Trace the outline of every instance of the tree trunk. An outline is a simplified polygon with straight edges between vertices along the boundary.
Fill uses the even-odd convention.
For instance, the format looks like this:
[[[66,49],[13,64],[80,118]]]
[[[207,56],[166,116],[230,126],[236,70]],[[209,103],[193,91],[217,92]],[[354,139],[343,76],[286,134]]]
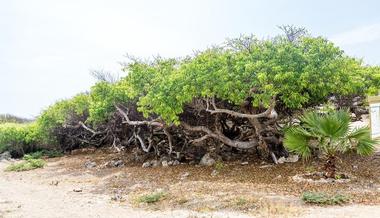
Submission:
[[[328,178],[335,178],[336,174],[336,157],[332,155],[333,156],[328,156],[327,160],[324,165],[325,175]]]

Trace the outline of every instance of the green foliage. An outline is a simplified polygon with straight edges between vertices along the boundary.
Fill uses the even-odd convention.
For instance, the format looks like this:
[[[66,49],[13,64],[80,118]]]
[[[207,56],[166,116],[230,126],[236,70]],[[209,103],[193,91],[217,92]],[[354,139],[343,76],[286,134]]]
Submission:
[[[127,107],[131,104],[137,104],[139,110],[146,117],[159,117],[169,124],[180,124],[179,116],[194,99],[213,97],[230,103],[238,108],[247,98],[253,98],[253,106],[268,106],[272,97],[276,97],[277,103],[284,109],[292,110],[327,102],[327,97],[333,94],[338,95],[354,94],[359,95],[376,93],[380,84],[380,67],[363,66],[361,61],[346,56],[342,50],[331,42],[321,37],[313,37],[307,36],[306,31],[301,28],[299,34],[292,36],[299,29],[285,25],[283,29],[287,35],[261,41],[253,36],[242,36],[238,38],[229,40],[221,46],[216,46],[182,59],[169,58],[157,58],[152,61],[133,59],[123,69],[128,75],[117,81],[107,82],[107,78],[94,85],[89,93],[79,94],[70,99],[62,100],[44,110],[34,123],[23,126],[0,126],[0,152],[11,148],[15,148],[23,150],[29,146],[40,145],[58,145],[58,130],[71,125],[77,125],[79,121],[87,124],[95,128],[108,121],[115,110],[115,104],[121,104]],[[301,130],[293,127],[289,132],[287,138],[292,150],[300,152],[303,157],[309,156],[313,148],[309,147],[311,136],[303,136],[307,129]],[[358,153],[367,154],[373,150],[371,146],[372,141],[366,138],[368,130],[362,129],[351,133],[350,143],[346,142],[356,149]],[[334,127],[325,126],[327,132]]]
[[[130,99],[125,88],[125,81],[120,81],[116,83],[99,82],[91,88],[89,106],[89,121],[95,124],[98,124],[105,121],[115,109],[114,105],[117,103],[127,103]]]
[[[38,151],[36,152],[35,152],[24,155],[23,159],[25,160],[40,159],[43,157],[43,153],[42,151]]]
[[[21,156],[26,152],[33,150],[32,146],[33,147],[36,142],[36,129],[34,123],[28,124],[5,123],[0,125],[0,153],[5,151],[9,151],[18,155]]]
[[[350,116],[348,112],[343,110],[329,112],[324,114],[320,114],[314,111],[306,112],[304,114],[300,119],[301,121],[301,125],[291,127],[285,131],[285,135],[284,144],[287,149],[300,155],[304,158],[310,157],[313,149],[318,149],[328,156],[335,156],[336,153],[344,153],[348,151],[354,150],[360,155],[367,155],[372,154],[375,150],[376,141],[371,139],[370,135],[370,131],[368,127],[350,130]]]
[[[70,121],[74,119],[77,122],[81,120],[85,121],[87,116],[88,116],[89,98],[88,94],[80,94],[70,99],[60,101],[54,104],[48,108],[40,115],[36,121],[37,134],[41,142],[47,144],[52,144],[56,143],[56,139],[53,131],[57,128],[62,127],[66,124],[70,124]]]
[[[380,80],[380,66],[366,66],[361,69],[361,74],[357,81],[359,81],[363,84],[366,91],[365,92],[370,95],[375,95],[379,94]]]
[[[310,204],[327,205],[340,205],[349,202],[350,199],[346,196],[339,194],[331,196],[327,195],[323,193],[308,192],[304,192],[306,193],[303,193],[301,199],[305,202]]]
[[[139,203],[154,203],[159,201],[166,196],[166,193],[164,192],[155,192],[153,193],[144,195],[139,197],[138,200]]]
[[[225,166],[222,161],[217,161],[215,165],[215,170],[220,171],[224,169],[225,167]]]
[[[16,171],[16,172],[32,170],[37,168],[41,168],[44,167],[45,163],[45,161],[41,159],[27,159],[26,161],[19,163],[12,164],[7,167],[6,170],[7,171]]]
[[[125,90],[129,93],[131,98],[138,98],[139,109],[147,116],[151,114],[156,114],[162,117],[165,121],[179,123],[178,115],[183,112],[184,106],[194,99],[204,97],[215,97],[239,105],[248,97],[253,97],[255,106],[268,104],[273,95],[289,109],[296,109],[325,102],[330,94],[345,95],[354,93],[359,94],[367,92],[368,85],[364,84],[362,79],[356,80],[362,76],[361,62],[344,55],[342,51],[332,43],[322,38],[301,37],[296,44],[278,36],[275,40],[259,40],[252,37],[245,37],[228,41],[226,46],[214,47],[185,60],[159,59],[152,63],[140,62],[136,61],[126,67],[128,75],[125,79]]]

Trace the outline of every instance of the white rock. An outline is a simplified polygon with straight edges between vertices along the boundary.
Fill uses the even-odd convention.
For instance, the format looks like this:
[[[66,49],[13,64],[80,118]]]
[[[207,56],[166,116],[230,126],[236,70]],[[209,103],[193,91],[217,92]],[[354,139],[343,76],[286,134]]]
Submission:
[[[201,160],[199,164],[203,166],[211,166],[215,164],[215,160],[211,157],[209,153],[208,153],[204,155]]]
[[[162,166],[164,167],[168,167],[169,165],[168,166],[168,161],[164,160],[163,162],[162,160]]]
[[[214,169],[211,174],[211,176],[215,176],[218,175],[218,171]]]
[[[176,159],[173,163],[173,166],[179,165],[181,163],[177,160]]]
[[[157,160],[152,160],[151,163],[152,168],[153,167],[157,167],[161,165],[161,163]]]
[[[289,155],[289,157],[285,158],[286,157],[281,157],[278,159],[278,163],[280,164],[287,163],[293,163],[298,161],[299,160],[299,156],[297,155]]]
[[[98,165],[94,162],[92,161],[89,161],[85,162],[84,166],[87,168],[94,168]]]
[[[145,168],[152,166],[151,165],[151,163],[150,162],[147,162],[143,163],[142,167]]]

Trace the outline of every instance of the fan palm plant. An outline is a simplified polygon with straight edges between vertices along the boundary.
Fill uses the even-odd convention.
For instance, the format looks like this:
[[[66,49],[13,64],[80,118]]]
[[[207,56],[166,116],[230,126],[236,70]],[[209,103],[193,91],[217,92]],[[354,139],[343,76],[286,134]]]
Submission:
[[[371,155],[375,150],[376,141],[370,138],[370,131],[368,127],[352,129],[350,129],[350,124],[351,120],[350,115],[346,110],[339,110],[337,111],[331,111],[323,114],[313,111],[305,112],[303,116],[300,119],[300,125],[288,128],[285,132],[284,144],[287,149],[300,155],[301,157],[306,159],[311,157],[313,151],[317,150],[321,152],[326,159],[326,163],[324,164],[325,176],[331,178],[335,178],[337,154],[353,151],[360,155]]]

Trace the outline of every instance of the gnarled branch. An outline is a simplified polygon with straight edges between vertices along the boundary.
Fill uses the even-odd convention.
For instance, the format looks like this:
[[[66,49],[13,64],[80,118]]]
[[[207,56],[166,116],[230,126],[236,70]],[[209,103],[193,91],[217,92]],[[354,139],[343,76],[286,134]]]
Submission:
[[[156,121],[131,121],[128,116],[128,111],[124,111],[122,108],[117,105],[115,105],[116,108],[120,114],[124,117],[125,121],[122,122],[127,124],[135,126],[146,125],[151,126],[164,127],[164,124],[161,123]]]
[[[211,99],[211,104],[213,108],[214,109],[209,109],[209,100],[206,100],[207,106],[206,111],[212,114],[223,113],[228,114],[235,117],[246,118],[251,119],[265,117],[271,117],[272,114],[277,112],[274,111],[275,103],[275,98],[272,99],[270,106],[267,110],[261,113],[257,114],[247,114],[234,111],[226,109],[221,109],[217,108],[215,101],[215,97]]]
[[[182,122],[181,125],[186,129],[192,131],[203,132],[207,134],[210,137],[217,139],[227,145],[233,147],[243,149],[248,149],[256,147],[258,144],[257,140],[247,141],[231,140],[231,139],[227,137],[222,133],[218,131],[219,132],[215,132],[211,130],[204,126],[190,126],[189,124]]]

